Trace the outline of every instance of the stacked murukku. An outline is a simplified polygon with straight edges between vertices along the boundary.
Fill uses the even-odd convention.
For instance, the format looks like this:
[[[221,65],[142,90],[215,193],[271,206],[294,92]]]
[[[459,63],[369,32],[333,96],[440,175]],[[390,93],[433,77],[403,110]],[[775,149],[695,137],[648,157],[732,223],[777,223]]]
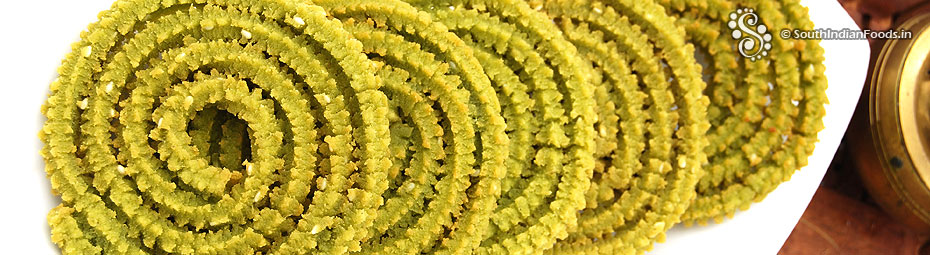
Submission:
[[[771,29],[812,27],[803,9],[793,0],[778,2],[583,0],[376,0],[119,0],[84,32],[62,64],[42,112],[49,118],[40,134],[48,176],[62,203],[48,214],[53,242],[66,254],[596,254],[639,254],[665,238],[663,233],[678,222],[720,218],[761,198],[806,162],[822,124],[825,83],[821,50],[815,42],[773,40],[768,57],[749,60],[738,55],[729,36],[720,36],[736,7],[752,7]]]
[[[695,45],[707,64],[704,74],[708,78],[705,93],[711,100],[707,117],[712,127],[707,136],[710,142],[705,149],[709,162],[704,168],[706,173],[696,187],[698,197],[682,217],[684,221],[703,223],[710,219],[720,222],[727,216],[732,217],[736,209],[747,210],[751,203],[760,201],[780,183],[789,179],[796,170],[807,164],[807,158],[813,151],[818,132],[823,129],[826,80],[824,75],[823,52],[817,41],[795,40],[780,40],[760,41],[770,43],[770,48],[761,60],[753,60],[741,56],[739,51],[733,49],[736,42],[730,35],[731,28],[728,24],[744,11],[753,10],[749,17],[765,27],[762,31],[780,31],[784,29],[814,29],[805,9],[795,0],[773,1],[742,0],[738,1],[715,0],[695,1],[662,0],[661,2],[677,20],[679,26],[685,27],[688,40]]]

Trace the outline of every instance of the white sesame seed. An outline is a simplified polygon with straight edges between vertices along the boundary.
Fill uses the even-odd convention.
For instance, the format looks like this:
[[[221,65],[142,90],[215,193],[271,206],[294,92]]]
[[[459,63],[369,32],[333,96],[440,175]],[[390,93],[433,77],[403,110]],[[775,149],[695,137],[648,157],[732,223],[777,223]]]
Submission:
[[[448,9],[454,11],[455,10],[455,6],[451,6],[451,5],[447,8],[450,8]]]
[[[252,165],[251,163],[247,163],[246,166],[246,171],[248,175],[252,175]]]
[[[257,192],[253,200],[255,201],[253,202],[258,202],[260,200],[261,196],[261,192],[259,192],[261,191]]]
[[[213,29],[214,27],[211,23],[210,25],[206,25],[202,26],[202,29],[206,31],[209,31]]]
[[[680,168],[685,168],[687,165],[687,163],[685,159],[683,158],[679,158],[678,163]]]
[[[599,130],[599,134],[602,136],[607,136],[607,131],[605,127],[604,126],[600,126]]]
[[[126,174],[125,167],[121,165],[117,165],[117,171],[121,174]]]
[[[319,184],[318,188],[320,189],[318,190],[324,190],[326,189],[327,185],[328,184],[327,179],[322,179]]]
[[[594,7],[593,10],[595,13],[602,14],[603,12],[600,8],[596,7]]]
[[[314,225],[310,232],[311,234],[315,234],[319,233],[322,229],[323,228],[319,225]]]
[[[191,96],[187,96],[184,101],[185,107],[189,107],[193,104],[194,100],[195,99]]]
[[[92,47],[91,46],[87,46],[82,49],[82,55],[85,57],[89,57],[91,55],[92,51]]]
[[[405,185],[405,187],[406,191],[410,191],[414,189],[415,188],[415,184],[413,183],[409,183]]]
[[[294,16],[293,19],[295,23],[301,26],[305,25],[305,23],[303,19],[297,16]]]
[[[660,164],[658,171],[661,173],[662,172],[663,172],[665,164]]]
[[[749,154],[749,159],[750,165],[756,165],[762,161],[762,159],[758,157],[758,155],[754,153],[750,155]]]
[[[163,119],[164,118],[159,118],[159,120],[157,122],[157,127],[161,127]]]
[[[113,82],[109,82],[105,87],[105,92],[109,93],[110,92],[112,91],[113,87]]]
[[[184,58],[186,57],[186,53],[182,52],[183,53],[178,54],[176,58],[177,59],[179,60]]]
[[[77,105],[79,108],[83,110],[87,108],[88,106],[88,98],[84,98],[84,99],[78,102]]]
[[[331,100],[330,96],[329,96],[325,94],[323,94],[323,99],[326,103],[330,103],[331,101]]]
[[[657,230],[661,230],[664,229],[666,224],[664,223],[666,222],[657,222],[654,224],[654,228]]]
[[[349,192],[347,197],[350,202],[355,202],[358,198],[358,192]]]
[[[240,31],[242,32],[241,33],[243,37],[247,39],[251,39],[252,38],[252,34],[248,31],[244,29]]]
[[[116,113],[115,109],[110,109],[110,117],[116,117],[117,115],[117,111]]]

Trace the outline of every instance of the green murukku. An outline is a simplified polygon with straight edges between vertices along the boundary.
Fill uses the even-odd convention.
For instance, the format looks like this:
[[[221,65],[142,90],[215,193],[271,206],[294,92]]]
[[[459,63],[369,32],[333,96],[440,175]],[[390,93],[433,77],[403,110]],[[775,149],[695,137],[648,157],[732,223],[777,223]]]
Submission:
[[[705,160],[702,149],[707,141],[702,137],[708,126],[705,117],[707,99],[701,94],[704,84],[700,79],[700,68],[694,60],[692,46],[685,43],[683,30],[674,26],[673,20],[656,3],[637,1],[539,1],[532,4],[550,15],[581,54],[594,68],[595,97],[598,109],[596,163],[590,189],[586,193],[586,207],[580,212],[577,227],[572,229],[566,239],[558,242],[550,252],[557,254],[571,253],[584,254],[638,254],[650,249],[654,240],[664,240],[664,232],[676,224],[694,197],[693,187],[702,173],[701,166]]]
[[[48,214],[52,240],[66,254],[641,254],[678,222],[718,220],[761,199],[805,163],[823,126],[826,81],[823,75],[823,51],[815,41],[772,40],[769,55],[752,61],[741,56],[726,33],[732,10],[748,7],[772,30],[813,28],[804,9],[794,0],[771,2],[754,0],[658,1],[612,0],[347,0],[119,0],[84,32],[62,64],[42,112],[48,119],[40,134],[48,177],[63,202]]]
[[[105,253],[132,254],[171,253],[298,254],[312,252],[338,254],[358,249],[376,210],[383,204],[384,180],[391,163],[388,154],[388,102],[374,73],[373,63],[363,55],[361,44],[320,8],[309,4],[275,1],[136,1],[117,1],[111,9],[100,14],[100,21],[90,26],[62,64],[43,113],[49,118],[40,135],[46,145],[42,151],[53,189],[62,196],[62,203],[48,214],[53,240],[65,254]]]
[[[558,29],[549,22],[545,16],[532,10],[522,1],[430,1],[414,3],[421,9],[428,12],[466,42],[474,52],[496,90],[507,125],[507,133],[512,142],[506,164],[508,171],[501,184],[502,195],[492,217],[487,236],[482,240],[477,254],[521,254],[538,253],[551,247],[556,240],[566,236],[568,227],[575,224],[577,211],[583,206],[583,192],[587,189],[593,163],[594,113],[592,96],[585,67],[571,44],[558,34]]]
[[[391,133],[399,141],[391,145],[396,162],[404,166],[391,171],[391,184],[385,196],[387,203],[378,213],[371,237],[363,246],[362,253],[383,254],[447,253],[470,254],[484,235],[484,228],[500,195],[500,180],[505,169],[503,164],[509,144],[499,104],[487,76],[471,52],[461,49],[468,47],[444,26],[433,21],[429,15],[401,1],[315,1],[337,18],[362,42],[364,53],[383,64],[382,72],[387,81],[383,90],[390,100],[396,116],[392,122]]]
[[[813,25],[807,16],[806,9],[796,1],[721,1],[713,0],[697,2],[664,0],[660,2],[669,8],[672,15],[679,16],[677,24],[686,28],[688,39],[706,56],[708,84],[705,94],[712,100],[708,110],[708,118],[713,128],[708,132],[709,146],[705,149],[710,161],[705,168],[707,172],[697,186],[698,197],[683,218],[688,223],[697,222],[702,224],[711,218],[720,223],[726,216],[732,217],[737,209],[746,210],[752,202],[759,202],[780,183],[789,179],[796,170],[807,164],[807,158],[813,151],[818,132],[823,129],[826,80],[823,74],[823,50],[817,41],[791,40],[771,40],[771,48],[761,60],[752,61],[739,55],[732,47],[738,43],[727,34],[729,16],[739,8],[752,8],[760,21],[771,31],[786,29],[813,29]]]

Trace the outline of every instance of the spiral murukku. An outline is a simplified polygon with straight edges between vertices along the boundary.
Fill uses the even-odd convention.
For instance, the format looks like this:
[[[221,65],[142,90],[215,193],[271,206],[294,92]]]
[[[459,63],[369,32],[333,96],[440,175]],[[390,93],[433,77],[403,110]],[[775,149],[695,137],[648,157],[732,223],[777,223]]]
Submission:
[[[629,254],[640,253],[650,248],[653,241],[664,239],[664,232],[677,222],[694,197],[693,187],[701,173],[701,166],[706,157],[700,152],[706,142],[702,137],[707,127],[704,110],[707,103],[701,92],[704,85],[700,78],[700,67],[695,63],[692,46],[685,43],[683,30],[674,26],[673,20],[656,3],[636,1],[538,1],[532,3],[541,11],[549,14],[580,53],[594,68],[595,97],[598,109],[596,162],[590,189],[585,192],[586,206],[579,214],[577,227],[571,230],[567,238],[558,242],[550,252],[557,254],[570,253]]]
[[[391,184],[385,195],[386,205],[378,211],[370,238],[363,246],[363,253],[381,254],[452,253],[472,253],[485,232],[484,228],[500,195],[500,181],[505,169],[503,164],[509,144],[499,104],[487,76],[472,53],[466,49],[464,42],[427,14],[402,1],[316,1],[338,19],[363,43],[363,52],[380,63],[386,80],[384,91],[390,100],[396,116],[392,115],[391,135],[400,139],[392,145],[392,153],[400,167],[390,171]]]
[[[756,19],[766,26],[768,31],[780,31],[784,29],[813,29],[813,25],[807,16],[806,9],[796,1],[723,1],[713,0],[696,2],[690,1],[665,0],[661,3],[669,8],[672,15],[679,17],[676,24],[685,27],[689,39],[706,58],[705,74],[708,78],[708,87],[704,93],[712,100],[707,112],[712,128],[707,135],[710,142],[705,150],[709,160],[705,175],[697,184],[698,197],[683,217],[686,223],[698,222],[702,224],[710,219],[720,222],[726,216],[731,218],[737,209],[747,210],[751,203],[760,201],[780,183],[789,179],[796,170],[807,164],[807,158],[813,151],[818,132],[823,129],[826,80],[823,73],[823,50],[816,41],[794,40],[770,40],[771,48],[761,60],[752,61],[731,48],[737,43],[725,32],[731,30],[727,23],[738,8],[750,8],[755,11]]]
[[[774,3],[754,0],[658,1],[611,0],[312,0],[119,0],[86,30],[62,63],[42,111],[48,119],[40,133],[48,178],[62,202],[48,214],[52,241],[67,254],[639,254],[651,248],[676,222],[719,219],[760,199],[805,163],[821,130],[826,98],[822,50],[815,41],[772,41],[770,56],[751,60],[740,57],[727,35],[729,13],[739,7],[752,7],[771,30],[813,27],[797,0]]]
[[[587,189],[593,163],[594,111],[588,73],[572,45],[558,34],[558,29],[550,23],[545,15],[534,11],[523,1],[411,1],[421,9],[428,12],[467,43],[488,75],[500,101],[511,144],[506,164],[508,171],[501,184],[501,197],[493,214],[487,235],[481,242],[477,254],[521,254],[538,253],[551,247],[556,240],[566,236],[568,227],[575,224],[577,211],[583,206],[583,192]]]
[[[49,118],[41,133],[46,169],[53,187],[63,200],[48,216],[53,240],[65,254],[105,253],[110,254],[196,253],[249,254],[257,253],[298,254],[313,252],[340,254],[359,249],[388,185],[383,182],[391,165],[388,149],[388,103],[370,60],[362,52],[362,45],[318,6],[282,1],[134,1],[117,1],[111,9],[100,14],[100,21],[91,25],[62,64],[42,112]]]

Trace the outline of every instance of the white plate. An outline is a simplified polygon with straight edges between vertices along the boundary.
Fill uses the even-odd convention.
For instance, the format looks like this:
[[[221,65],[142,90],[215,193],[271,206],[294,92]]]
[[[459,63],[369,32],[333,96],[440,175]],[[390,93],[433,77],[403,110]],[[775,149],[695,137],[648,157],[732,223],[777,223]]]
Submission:
[[[5,1],[0,21],[0,76],[4,80],[0,97],[0,143],[3,171],[0,180],[0,202],[4,206],[0,213],[3,224],[0,233],[5,254],[58,254],[58,249],[50,241],[45,217],[48,211],[60,201],[50,193],[50,187],[43,170],[44,162],[38,154],[41,144],[36,135],[44,121],[38,110],[48,94],[48,85],[56,75],[55,71],[61,60],[70,50],[70,43],[78,40],[79,32],[95,21],[97,13],[110,7],[113,0],[88,0],[76,1],[35,0],[31,1]],[[810,165],[795,174],[792,180],[782,185],[765,200],[722,224],[705,227],[684,229],[677,226],[670,232],[666,243],[656,245],[655,254],[771,254],[777,252],[804,210],[830,162],[844,132],[858,98],[868,64],[869,50],[866,41],[825,41],[827,74],[831,86],[827,91],[831,104],[827,106],[826,129],[820,133],[821,140],[810,161]],[[810,7],[813,18],[818,27],[843,28],[856,26],[835,1],[804,1]]]
[[[825,51],[825,72],[829,85],[826,93],[829,99],[829,104],[825,106],[826,114],[823,119],[825,127],[818,135],[820,140],[809,160],[809,164],[795,173],[788,182],[783,183],[767,196],[762,202],[753,204],[749,210],[736,213],[734,218],[725,220],[722,224],[712,224],[705,226],[686,227],[679,225],[668,231],[666,243],[658,243],[650,254],[715,254],[719,255],[776,254],[792,231],[806,208],[823,177],[845,132],[859,98],[868,68],[870,50],[868,42],[864,40],[825,40],[820,43]],[[836,30],[844,28],[859,29],[837,1],[821,0],[801,0],[802,5],[807,6],[812,20],[817,28],[830,28]],[[777,36],[773,30],[773,36]]]

